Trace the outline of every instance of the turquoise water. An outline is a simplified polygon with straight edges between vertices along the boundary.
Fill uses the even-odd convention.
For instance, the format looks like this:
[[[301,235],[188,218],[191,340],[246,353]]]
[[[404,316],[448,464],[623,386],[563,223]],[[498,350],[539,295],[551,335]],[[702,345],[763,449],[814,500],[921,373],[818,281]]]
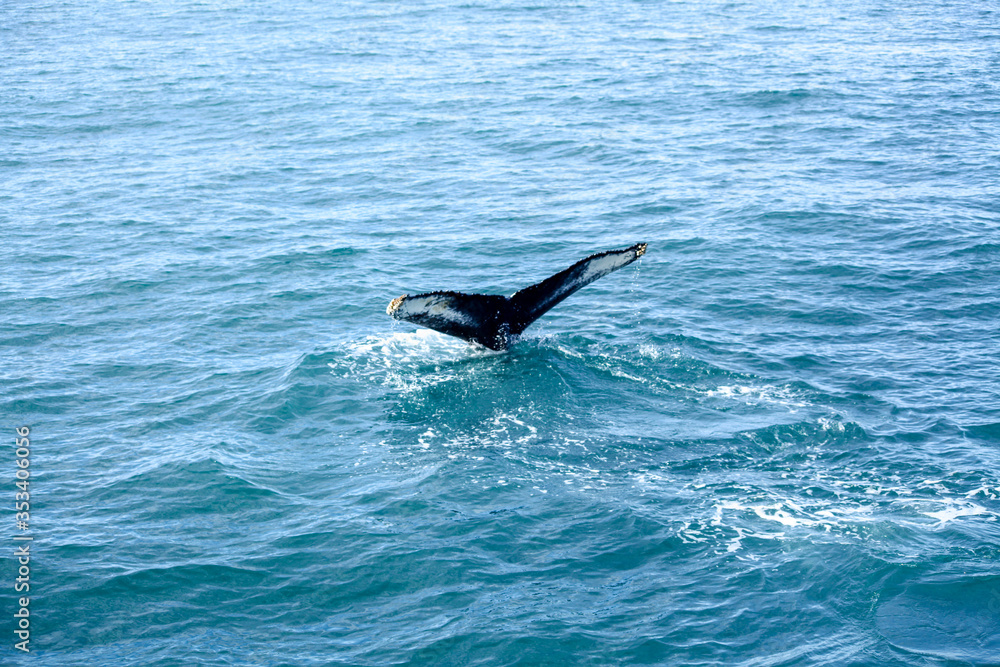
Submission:
[[[0,4],[0,228],[6,255],[0,286],[0,429],[31,426],[31,654],[15,650],[14,447],[6,448],[0,663],[15,665],[1000,665],[1000,89],[1000,17],[995,3],[883,2],[372,2],[65,2]],[[592,253],[648,241],[642,260],[587,287],[540,319],[508,353],[494,353],[385,316],[391,297],[438,289],[510,294]]]

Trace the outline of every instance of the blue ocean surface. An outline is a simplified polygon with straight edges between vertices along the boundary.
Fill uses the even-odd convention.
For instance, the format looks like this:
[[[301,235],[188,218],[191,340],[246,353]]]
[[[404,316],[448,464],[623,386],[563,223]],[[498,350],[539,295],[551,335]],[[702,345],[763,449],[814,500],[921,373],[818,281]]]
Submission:
[[[1000,665],[1000,9],[995,2],[522,0],[351,1],[9,0],[0,4],[0,434],[0,554],[0,664],[53,666],[212,665],[927,665]],[[594,253],[648,242],[643,259],[584,288],[537,321],[509,351],[499,353],[386,316],[389,299],[438,289],[509,295]],[[30,519],[15,523],[16,427],[30,428]],[[30,592],[17,592],[19,537],[30,537]],[[16,647],[20,597],[29,596],[29,653]]]

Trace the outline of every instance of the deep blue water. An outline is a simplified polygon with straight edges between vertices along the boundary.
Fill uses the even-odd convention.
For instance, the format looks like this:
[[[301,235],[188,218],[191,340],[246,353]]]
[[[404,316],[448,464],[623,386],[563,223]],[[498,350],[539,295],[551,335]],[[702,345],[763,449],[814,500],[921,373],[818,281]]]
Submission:
[[[13,665],[1000,665],[1000,11],[995,2],[498,2],[80,2],[0,3],[0,313],[0,429],[4,431],[0,662]],[[494,353],[385,316],[391,297],[438,289],[510,294],[592,253],[648,241],[642,261],[588,286],[539,320],[508,353]],[[17,425],[31,427],[31,654],[15,650],[14,434]]]

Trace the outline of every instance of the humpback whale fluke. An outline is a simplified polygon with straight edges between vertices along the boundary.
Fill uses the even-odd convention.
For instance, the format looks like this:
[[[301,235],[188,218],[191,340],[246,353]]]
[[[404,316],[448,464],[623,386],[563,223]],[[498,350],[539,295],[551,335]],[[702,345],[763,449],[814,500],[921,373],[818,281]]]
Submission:
[[[647,244],[639,243],[626,249],[608,251],[591,255],[566,269],[536,284],[521,290],[508,297],[498,295],[468,294],[449,291],[440,291],[415,295],[404,295],[391,301],[386,312],[395,319],[407,321],[480,344],[494,350],[508,349],[511,337],[520,334],[533,322],[564,299],[586,285],[633,262],[645,253]]]

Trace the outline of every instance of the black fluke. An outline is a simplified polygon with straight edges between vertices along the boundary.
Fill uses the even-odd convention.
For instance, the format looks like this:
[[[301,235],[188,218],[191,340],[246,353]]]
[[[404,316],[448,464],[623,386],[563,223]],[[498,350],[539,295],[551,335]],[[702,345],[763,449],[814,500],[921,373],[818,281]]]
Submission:
[[[590,283],[633,262],[645,253],[647,244],[639,243],[627,249],[608,251],[592,255],[541,282],[521,290],[510,296],[472,294],[444,291],[402,296],[390,302],[386,312],[395,319],[407,321],[480,344],[494,350],[508,349],[512,337],[520,334],[533,322],[568,296]]]

